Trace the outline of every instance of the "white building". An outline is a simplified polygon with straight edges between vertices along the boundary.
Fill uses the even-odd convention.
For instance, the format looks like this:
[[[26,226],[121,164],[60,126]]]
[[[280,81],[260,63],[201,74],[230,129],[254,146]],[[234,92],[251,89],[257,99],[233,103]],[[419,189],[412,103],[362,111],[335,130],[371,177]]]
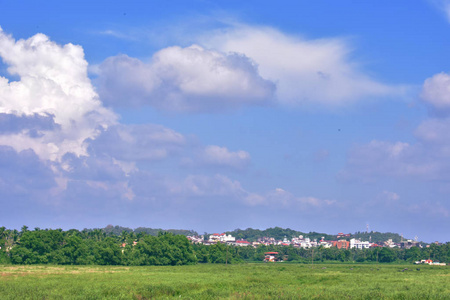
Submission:
[[[392,239],[388,239],[388,240],[384,242],[384,245],[387,247],[393,248],[398,246],[393,242],[393,241]]]
[[[227,235],[223,233],[220,237],[220,241],[223,242],[235,242],[236,239],[234,239],[236,238],[230,235]]]
[[[334,245],[332,243],[325,241],[321,240],[321,241],[317,243],[317,246],[321,246],[325,248],[330,248]]]
[[[226,235],[225,233],[219,234],[215,233],[215,234],[210,235],[209,239],[210,241],[226,243],[229,242],[235,242],[236,238],[230,235]]]
[[[366,241],[361,241],[353,238],[351,239],[350,240],[350,248],[363,249],[369,249],[371,244],[370,242]]]

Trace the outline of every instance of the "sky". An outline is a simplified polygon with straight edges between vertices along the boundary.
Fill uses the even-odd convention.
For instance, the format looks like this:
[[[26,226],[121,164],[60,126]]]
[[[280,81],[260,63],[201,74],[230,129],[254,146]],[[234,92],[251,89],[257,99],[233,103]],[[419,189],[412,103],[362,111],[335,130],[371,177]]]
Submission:
[[[336,234],[369,230],[397,233],[426,242],[450,240],[450,0],[389,1],[385,0],[349,1],[252,1],[169,0],[165,1],[0,1],[0,225],[9,228],[98,228],[110,224],[136,228],[192,229],[200,233],[222,232],[237,229],[279,227]]]

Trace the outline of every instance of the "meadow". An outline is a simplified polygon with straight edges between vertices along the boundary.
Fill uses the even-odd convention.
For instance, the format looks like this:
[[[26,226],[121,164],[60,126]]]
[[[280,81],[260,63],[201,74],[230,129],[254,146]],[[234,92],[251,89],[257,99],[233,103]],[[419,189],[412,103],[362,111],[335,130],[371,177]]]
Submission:
[[[58,266],[44,265],[24,266],[0,265],[0,291],[1,299],[161,299],[174,298],[197,299],[296,299],[300,298],[315,299],[450,299],[450,267],[379,264],[323,264],[313,265],[280,263],[223,265],[205,264],[182,266],[148,266],[136,267],[114,266]]]

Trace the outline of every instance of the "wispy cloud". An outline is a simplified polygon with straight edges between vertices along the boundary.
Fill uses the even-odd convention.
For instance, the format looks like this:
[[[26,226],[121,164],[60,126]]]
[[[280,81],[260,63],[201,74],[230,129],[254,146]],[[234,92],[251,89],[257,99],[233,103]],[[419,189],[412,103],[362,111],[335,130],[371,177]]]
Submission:
[[[276,98],[282,104],[295,106],[309,104],[317,104],[327,106],[338,106],[375,96],[400,96],[406,91],[405,87],[388,85],[370,77],[367,73],[365,73],[358,62],[350,58],[352,48],[348,40],[341,38],[307,39],[298,36],[287,34],[270,27],[258,27],[241,24],[234,24],[228,28],[215,31],[200,38],[201,43],[225,52],[242,53],[258,64],[261,76],[277,83]]]
[[[200,153],[199,158],[201,162],[207,165],[214,166],[220,166],[227,167],[239,170],[246,168],[250,162],[250,155],[248,152],[241,150],[234,152],[229,151],[226,147],[221,147],[213,145],[209,145]]]
[[[132,34],[125,33],[117,30],[108,29],[106,30],[98,31],[94,32],[94,34],[98,34],[100,35],[113,37],[118,39],[127,40],[134,40],[134,41],[138,40],[138,37]]]
[[[430,2],[442,11],[445,15],[449,23],[450,21],[450,1],[448,0],[429,0]]]

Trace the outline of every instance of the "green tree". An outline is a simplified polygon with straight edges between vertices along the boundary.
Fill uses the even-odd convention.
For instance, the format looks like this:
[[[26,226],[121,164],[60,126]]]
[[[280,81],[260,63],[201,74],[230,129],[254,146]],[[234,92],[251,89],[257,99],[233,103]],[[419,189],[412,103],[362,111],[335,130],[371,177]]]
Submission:
[[[410,262],[413,262],[421,259],[421,253],[420,248],[416,247],[412,247],[409,249],[407,249],[403,252],[405,252],[405,259]]]
[[[383,248],[382,248],[379,254],[379,261],[381,262],[385,262],[387,263],[395,261],[396,257],[395,251],[390,248],[386,247],[385,247]]]

